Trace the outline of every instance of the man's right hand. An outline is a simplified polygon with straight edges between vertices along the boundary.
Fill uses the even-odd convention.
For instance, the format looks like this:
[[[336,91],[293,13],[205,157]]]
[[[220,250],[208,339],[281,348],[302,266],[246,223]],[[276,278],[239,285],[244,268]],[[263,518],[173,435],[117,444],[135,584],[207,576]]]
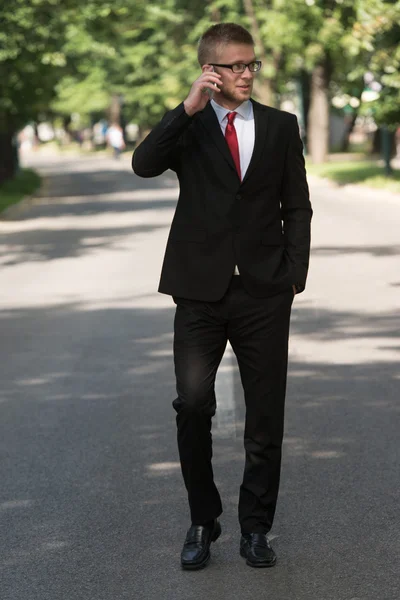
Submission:
[[[185,112],[190,116],[194,115],[195,113],[204,109],[210,98],[209,91],[217,93],[220,91],[218,85],[221,81],[221,76],[212,70],[212,66],[208,65],[204,65],[202,75],[193,83],[189,94],[184,103]]]

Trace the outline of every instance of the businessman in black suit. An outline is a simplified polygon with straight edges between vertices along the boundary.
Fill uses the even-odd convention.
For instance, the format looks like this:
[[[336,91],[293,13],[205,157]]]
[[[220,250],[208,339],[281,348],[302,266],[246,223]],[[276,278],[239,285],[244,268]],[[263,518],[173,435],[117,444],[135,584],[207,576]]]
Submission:
[[[181,566],[187,570],[205,567],[210,557],[210,544],[220,536],[221,499],[213,479],[211,425],[216,408],[214,385],[216,374],[228,340],[236,354],[245,395],[246,417],[244,436],[245,466],[239,499],[240,553],[251,567],[271,567],[277,558],[267,536],[272,526],[279,488],[288,352],[289,319],[294,295],[304,291],[309,263],[311,209],[299,130],[295,116],[251,100],[254,76],[261,66],[254,53],[254,43],[250,33],[237,24],[223,23],[209,28],[199,41],[198,56],[202,73],[192,86],[186,99],[167,114],[135,151],[133,158],[133,171],[143,177],[154,177],[171,168],[176,172],[180,185],[180,193],[167,244],[159,288],[159,292],[172,295],[176,306],[174,329],[174,356],[177,392],[173,405],[177,413],[178,445],[183,476],[188,495],[192,523],[187,533],[181,556]]]

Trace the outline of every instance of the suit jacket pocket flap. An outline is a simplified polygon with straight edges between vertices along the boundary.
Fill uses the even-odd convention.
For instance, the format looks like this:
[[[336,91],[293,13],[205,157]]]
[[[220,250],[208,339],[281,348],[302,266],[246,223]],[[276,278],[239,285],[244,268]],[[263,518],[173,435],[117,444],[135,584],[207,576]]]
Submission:
[[[189,225],[173,225],[170,234],[170,238],[175,241],[195,242],[199,243],[205,241],[207,237],[207,233],[205,230],[194,228]]]

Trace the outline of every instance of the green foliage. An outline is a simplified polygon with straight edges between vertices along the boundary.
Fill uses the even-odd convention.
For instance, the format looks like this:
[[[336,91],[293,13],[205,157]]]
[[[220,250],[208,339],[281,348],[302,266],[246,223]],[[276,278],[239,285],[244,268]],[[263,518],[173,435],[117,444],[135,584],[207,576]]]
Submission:
[[[23,198],[32,194],[40,187],[41,179],[37,173],[29,169],[24,169],[19,171],[14,179],[5,182],[0,185],[0,212],[9,206],[18,202]]]
[[[111,4],[105,0],[87,0],[84,5],[78,0],[15,0],[9,3],[3,2],[0,7],[0,21],[2,25],[0,33],[0,69],[2,92],[0,99],[0,130],[15,130],[29,120],[36,120],[39,113],[47,111],[52,100],[56,95],[60,81],[65,76],[74,78],[79,84],[96,64],[96,60],[115,60],[117,53],[112,44],[118,42],[117,37],[112,38],[112,25],[117,16],[122,19],[125,12],[121,0],[117,0]],[[89,78],[89,90],[94,88],[96,80],[99,89],[99,79],[98,74]],[[61,85],[60,89],[64,90],[65,86]],[[104,80],[100,86],[103,89]]]
[[[400,171],[396,169],[391,177],[385,176],[384,167],[379,165],[376,161],[349,161],[345,162],[331,162],[321,165],[317,165],[307,164],[307,173],[329,179],[340,185],[355,184],[361,184],[376,188],[383,189],[400,194]]]
[[[196,56],[197,41],[206,28],[216,21],[236,21],[251,29],[259,42],[257,51],[264,59],[263,77],[269,80],[277,94],[285,93],[290,81],[302,71],[311,72],[315,65],[325,62],[330,68],[333,93],[343,92],[360,95],[363,75],[367,70],[372,72],[385,88],[372,110],[378,122],[399,123],[400,63],[399,35],[400,1],[389,0],[251,0],[257,31],[245,0],[151,0],[85,0],[84,4],[76,0],[15,0],[0,7],[0,79],[2,90],[0,97],[0,131],[10,127],[14,130],[26,122],[50,111],[68,116],[75,111],[84,116],[106,112],[113,94],[123,97],[125,119],[137,121],[143,128],[152,126],[164,112],[181,101],[200,72]]]
[[[55,86],[55,91],[57,95],[56,99],[52,102],[51,106],[54,111],[61,114],[69,115],[73,113],[84,114],[105,112],[109,106],[110,98],[109,94],[104,85],[106,74],[102,68],[95,66],[82,81],[77,76],[67,75],[60,80]]]
[[[391,129],[395,129],[400,123],[400,2],[395,0],[358,0],[357,9],[358,18],[352,29],[352,41],[354,50],[365,58],[363,70],[371,72],[374,76],[375,80],[383,86],[379,99],[370,104],[369,111],[379,125],[386,125]],[[359,74],[362,69],[362,62],[357,66]]]
[[[60,43],[65,27],[65,18],[69,11],[69,1],[61,10],[61,3],[56,0],[37,0],[30,2],[23,0],[16,0],[12,3],[2,3],[0,10],[0,20],[2,24],[0,35],[0,67],[2,91],[0,99],[0,130],[14,129],[31,118],[35,118],[40,110],[46,107],[51,97],[57,74],[61,73],[59,69],[65,66],[65,58],[60,50]]]

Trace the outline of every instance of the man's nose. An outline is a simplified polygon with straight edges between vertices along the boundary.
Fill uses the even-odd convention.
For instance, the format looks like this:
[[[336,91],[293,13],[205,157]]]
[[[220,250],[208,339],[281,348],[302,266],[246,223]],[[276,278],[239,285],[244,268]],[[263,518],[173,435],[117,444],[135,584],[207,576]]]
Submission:
[[[243,73],[241,74],[243,78],[249,79],[253,79],[254,77],[254,72],[250,71],[249,66],[246,66],[246,67]]]

